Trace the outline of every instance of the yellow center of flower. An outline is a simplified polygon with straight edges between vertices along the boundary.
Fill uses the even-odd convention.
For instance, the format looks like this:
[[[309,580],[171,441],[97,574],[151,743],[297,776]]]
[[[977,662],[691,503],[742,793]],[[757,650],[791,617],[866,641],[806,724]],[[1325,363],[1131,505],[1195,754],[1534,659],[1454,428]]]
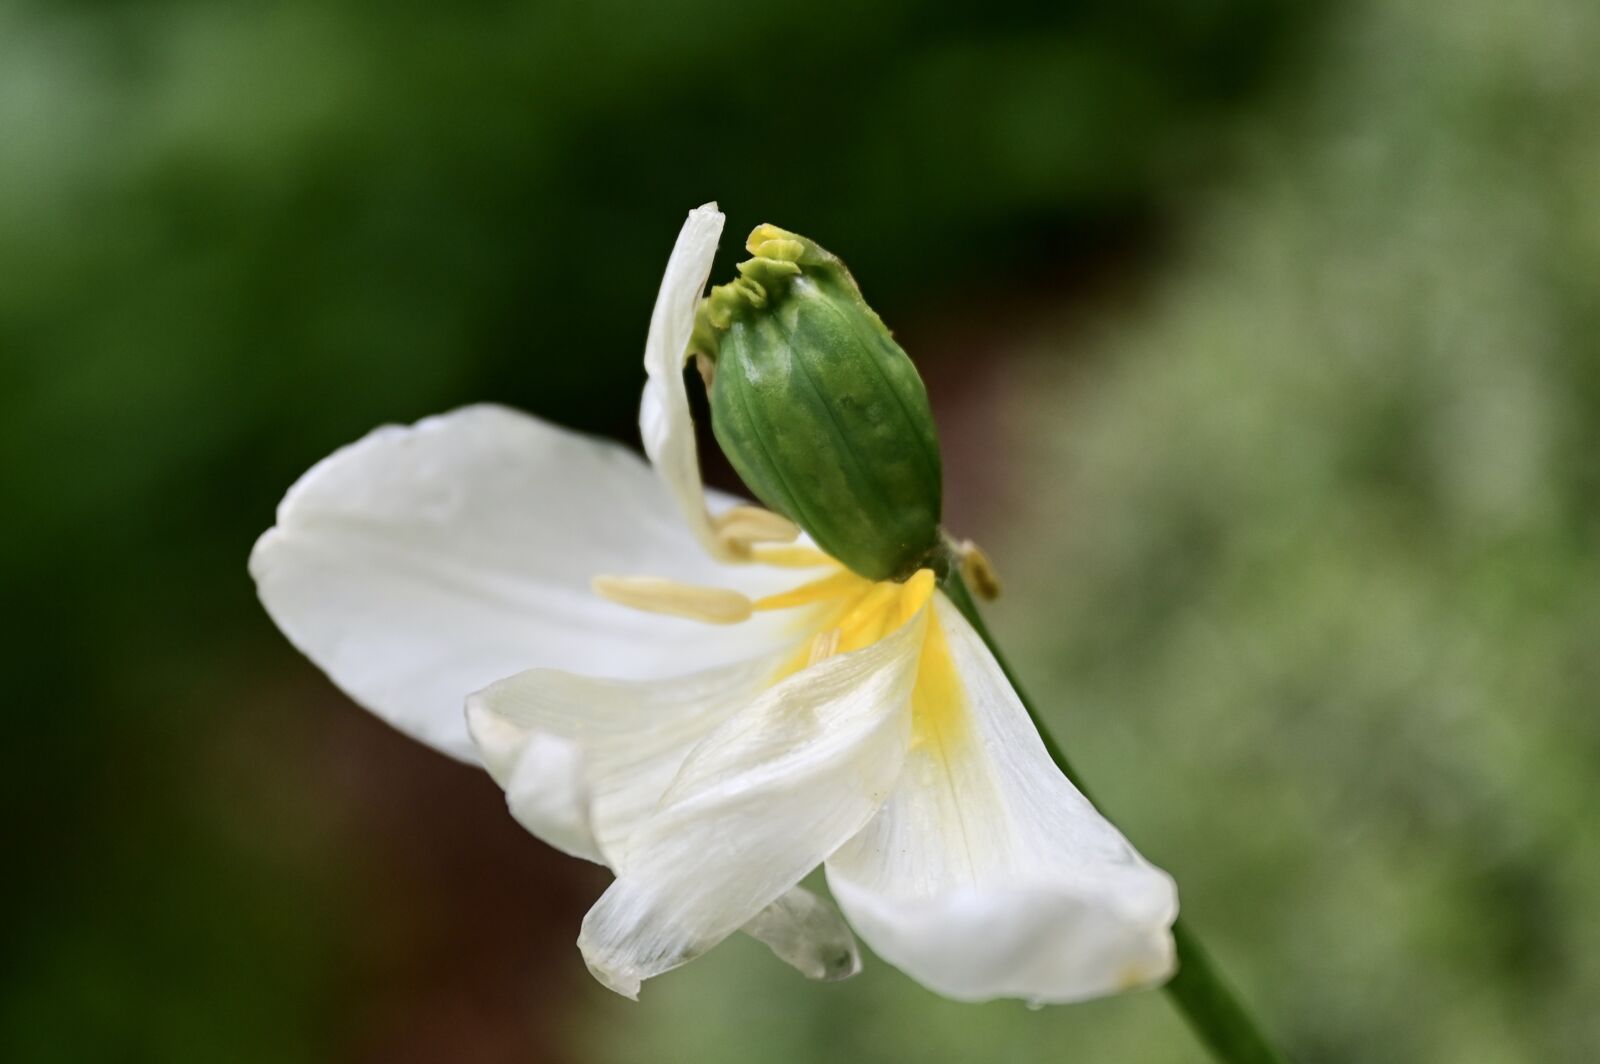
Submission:
[[[776,679],[780,680],[834,655],[864,649],[908,622],[924,607],[932,593],[935,579],[931,570],[922,569],[904,583],[869,581],[839,566],[838,571],[791,590],[752,602],[755,612],[814,607],[807,620],[814,633],[780,670]]]
[[[796,650],[779,668],[773,678],[775,684],[835,655],[863,649],[901,628],[927,606],[935,588],[934,572],[924,568],[904,582],[872,581],[857,575],[821,551],[803,546],[756,546],[750,551],[753,562],[784,568],[829,569],[826,574],[779,593],[754,600],[734,590],[691,585],[654,577],[597,576],[590,582],[594,591],[607,600],[635,609],[721,625],[741,623],[759,612],[798,610],[801,635]],[[925,629],[913,694],[914,742],[948,747],[961,734],[964,720],[959,680],[940,624],[930,622]],[[759,526],[760,518],[742,515],[739,524]]]

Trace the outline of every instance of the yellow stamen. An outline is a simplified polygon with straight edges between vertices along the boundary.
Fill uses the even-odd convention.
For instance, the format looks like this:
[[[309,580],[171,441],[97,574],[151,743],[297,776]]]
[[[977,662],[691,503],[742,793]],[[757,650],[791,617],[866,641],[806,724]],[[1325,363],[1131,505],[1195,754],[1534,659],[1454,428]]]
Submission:
[[[754,603],[754,609],[761,611],[786,609],[837,598],[864,588],[868,584],[865,579],[849,571],[842,571],[790,590],[761,598]]]
[[[751,600],[741,593],[725,589],[696,586],[654,577],[595,576],[591,581],[591,587],[595,593],[612,602],[643,611],[681,617],[712,624],[736,624],[749,618],[752,610]]]
[[[799,546],[781,546],[777,547],[759,547],[754,550],[752,555],[754,562],[783,568],[812,568],[836,564],[833,559],[823,552],[814,548]]]
[[[931,570],[923,569],[903,584],[883,582],[874,585],[849,611],[839,624],[845,649],[857,649],[870,645],[914,618],[931,597],[936,581]]]
[[[833,601],[813,619],[815,635],[778,670],[773,682],[778,682],[835,654],[862,649],[907,623],[925,606],[935,587],[933,572],[924,569],[903,584],[888,582],[872,583],[847,571],[809,584],[783,595],[757,601],[756,610]]]
[[[965,540],[957,545],[962,577],[967,585],[978,598],[985,601],[993,601],[1001,595],[1001,583],[989,557],[971,540]]]
[[[755,506],[736,506],[712,519],[718,539],[737,548],[747,549],[756,543],[790,543],[800,535],[800,529],[787,519],[770,511]]]

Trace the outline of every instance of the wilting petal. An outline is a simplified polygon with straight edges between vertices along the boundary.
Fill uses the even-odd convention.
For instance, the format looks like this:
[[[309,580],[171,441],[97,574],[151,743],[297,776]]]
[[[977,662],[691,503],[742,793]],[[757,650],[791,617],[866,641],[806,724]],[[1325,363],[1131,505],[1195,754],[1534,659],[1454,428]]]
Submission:
[[[904,760],[910,725],[909,700],[927,609],[895,632],[866,649],[823,661],[777,685],[719,727],[690,754],[653,816],[634,832],[619,855],[617,879],[586,917],[578,943],[596,977],[619,993],[635,997],[640,981],[687,962],[751,920],[866,824],[890,790]]]
[[[605,864],[593,826],[591,796],[582,747],[573,739],[518,727],[493,716],[484,715],[471,720],[471,730],[485,764],[505,792],[507,804],[514,818],[532,834],[566,854]]]
[[[1077,1000],[1159,982],[1172,972],[1174,952],[1170,931],[1178,902],[1169,876],[1145,862],[1054,766],[1015,693],[981,640],[946,598],[938,596],[917,687],[913,747],[895,792],[872,823],[827,862],[829,884],[855,930],[877,954],[940,994],[963,1000],[1015,997],[1054,1002]]]
[[[497,682],[467,699],[467,720],[486,767],[506,789],[513,814],[544,838],[536,823],[552,822],[541,810],[564,807],[575,788],[586,811],[585,819],[603,862],[616,868],[628,838],[653,813],[692,749],[732,715],[750,705],[773,682],[788,652],[659,681],[637,682],[592,678],[550,669],[533,669]],[[550,767],[543,749],[552,740],[570,744],[575,755],[574,772],[539,772],[526,766],[531,757],[539,769]],[[520,779],[543,778],[554,794],[514,786]]]
[[[683,374],[697,311],[704,295],[725,218],[713,202],[690,211],[669,259],[652,314],[644,357],[647,380],[642,397],[639,418],[644,449],[677,503],[682,516],[706,550],[717,556],[727,556],[727,550],[715,535],[704,498],[694,429]]]
[[[674,674],[746,658],[783,640],[783,624],[762,616],[709,637],[695,622],[638,612],[598,599],[589,588],[590,577],[604,572],[645,573],[760,594],[783,575],[757,566],[718,566],[684,528],[674,503],[641,458],[619,445],[572,433],[504,408],[477,405],[404,427],[383,427],[317,464],[292,487],[280,505],[276,525],[258,540],[249,563],[265,607],[290,640],[352,697],[406,733],[462,759],[475,758],[461,712],[465,695],[501,678],[541,664],[635,679]]]
[[[546,669],[532,670],[496,683],[467,700],[467,720],[487,770],[504,786],[512,814],[534,834],[569,853],[613,865],[632,832],[653,813],[691,750],[728,717],[751,704],[772,682],[789,653],[669,680],[640,683],[592,679]],[[796,887],[747,922],[743,929],[769,946],[774,953],[813,979],[839,979],[855,973],[860,964],[852,934],[832,904]]]
[[[830,902],[799,886],[792,888],[746,923],[741,930],[766,944],[773,953],[813,980],[835,982],[859,973],[861,962],[853,934],[836,907]]]

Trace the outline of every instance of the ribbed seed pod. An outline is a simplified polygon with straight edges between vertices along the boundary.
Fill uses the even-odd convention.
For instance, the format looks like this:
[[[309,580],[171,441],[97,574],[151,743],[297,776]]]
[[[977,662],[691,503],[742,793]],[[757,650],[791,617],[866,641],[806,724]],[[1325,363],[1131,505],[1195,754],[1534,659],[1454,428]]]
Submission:
[[[712,362],[710,401],[714,435],[747,486],[766,505],[804,528],[821,548],[869,580],[904,579],[930,558],[938,542],[941,511],[941,461],[926,390],[913,364],[866,302],[842,261],[811,241],[768,224],[754,230],[745,246],[754,257],[739,265],[739,278],[714,290],[701,308],[692,349]]]

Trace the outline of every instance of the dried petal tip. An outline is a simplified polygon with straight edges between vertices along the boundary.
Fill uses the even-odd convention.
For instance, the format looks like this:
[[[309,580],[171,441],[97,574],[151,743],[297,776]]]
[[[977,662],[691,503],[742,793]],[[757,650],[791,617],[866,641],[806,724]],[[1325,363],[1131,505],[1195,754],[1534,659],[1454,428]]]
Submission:
[[[866,302],[843,262],[814,242],[769,224],[753,230],[746,245],[753,257],[738,265],[738,278],[713,290],[698,312],[691,349],[714,364],[710,390],[713,432],[738,473],[761,501],[805,530],[824,551],[869,580],[906,579],[936,551],[941,507],[941,463],[926,391],[913,364]]]

